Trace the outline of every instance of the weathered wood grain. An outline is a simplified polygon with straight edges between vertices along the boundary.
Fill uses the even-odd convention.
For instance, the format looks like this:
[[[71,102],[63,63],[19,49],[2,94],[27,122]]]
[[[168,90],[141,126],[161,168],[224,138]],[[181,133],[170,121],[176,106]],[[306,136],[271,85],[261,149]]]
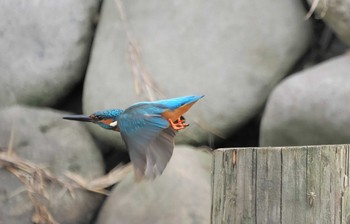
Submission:
[[[281,190],[282,201],[281,206],[281,223],[293,223],[297,224],[302,223],[307,223],[306,220],[305,210],[307,207],[307,203],[304,203],[306,199],[307,195],[305,194],[306,190],[306,165],[307,151],[303,148],[294,148],[290,149],[283,149],[287,153],[282,153],[282,177],[281,181],[283,186]]]
[[[211,224],[226,223],[323,223],[350,223],[350,186],[349,173],[350,145],[326,145],[324,146],[284,147],[250,148],[220,149],[215,151],[213,161],[212,192],[212,211]]]

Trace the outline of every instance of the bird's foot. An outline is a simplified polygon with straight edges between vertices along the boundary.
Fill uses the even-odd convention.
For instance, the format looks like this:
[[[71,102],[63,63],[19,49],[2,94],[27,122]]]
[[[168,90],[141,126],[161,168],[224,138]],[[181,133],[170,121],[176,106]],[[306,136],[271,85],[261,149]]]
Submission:
[[[168,120],[170,124],[173,129],[179,131],[177,130],[181,130],[189,126],[189,124],[186,124],[185,121],[184,117],[181,116],[181,117],[174,121],[173,121],[170,119],[168,119]]]

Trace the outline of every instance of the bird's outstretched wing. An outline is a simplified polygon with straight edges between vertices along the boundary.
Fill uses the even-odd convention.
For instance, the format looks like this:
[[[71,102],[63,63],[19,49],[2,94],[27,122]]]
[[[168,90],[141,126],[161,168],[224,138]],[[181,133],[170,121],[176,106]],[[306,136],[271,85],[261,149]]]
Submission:
[[[138,104],[127,109],[119,118],[118,123],[122,137],[126,144],[129,152],[130,158],[135,170],[135,174],[137,179],[147,178],[152,179],[161,174],[165,168],[170,159],[171,158],[174,146],[174,139],[176,132],[169,126],[169,122],[161,116],[164,109],[160,104],[158,108],[154,105],[150,106],[146,104]]]

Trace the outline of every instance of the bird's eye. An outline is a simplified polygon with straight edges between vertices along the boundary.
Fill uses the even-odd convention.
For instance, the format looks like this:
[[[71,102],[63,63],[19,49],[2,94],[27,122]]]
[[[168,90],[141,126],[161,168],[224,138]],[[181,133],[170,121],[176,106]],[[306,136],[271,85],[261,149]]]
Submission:
[[[90,116],[91,119],[96,120],[101,120],[104,118],[102,116],[93,114]]]

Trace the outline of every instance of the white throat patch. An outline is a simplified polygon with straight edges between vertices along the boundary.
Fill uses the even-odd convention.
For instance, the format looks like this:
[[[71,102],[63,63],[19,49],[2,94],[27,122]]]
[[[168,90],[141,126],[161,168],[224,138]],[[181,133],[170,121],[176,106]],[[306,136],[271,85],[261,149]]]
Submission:
[[[116,127],[118,123],[119,122],[115,121],[111,123],[110,122],[109,126],[114,127]]]

